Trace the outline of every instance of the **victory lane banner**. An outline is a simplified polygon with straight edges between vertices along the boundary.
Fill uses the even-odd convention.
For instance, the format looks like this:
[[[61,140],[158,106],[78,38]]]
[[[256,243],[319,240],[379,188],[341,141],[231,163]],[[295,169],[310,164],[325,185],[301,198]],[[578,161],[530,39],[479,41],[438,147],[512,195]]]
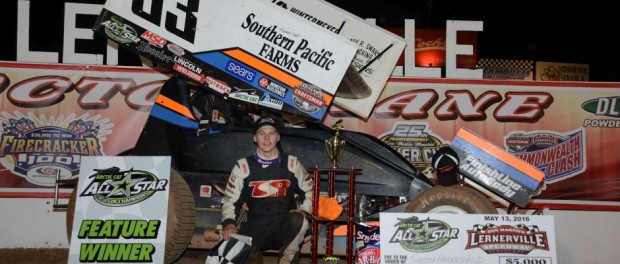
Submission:
[[[314,121],[321,120],[333,100],[334,95],[358,49],[344,37],[325,31],[306,20],[283,11],[280,7],[258,0],[191,0],[185,5],[176,1],[154,1],[148,6],[145,1],[108,0],[93,28],[95,32],[110,39],[166,68],[197,83],[222,96],[244,104],[254,105],[273,111],[280,111]]]
[[[557,251],[553,215],[494,215],[472,214],[424,214],[402,213],[380,213],[380,220],[381,264],[446,263],[508,264],[524,264],[528,263],[551,264],[557,264]]]
[[[524,208],[538,189],[544,177],[544,173],[535,167],[504,150],[498,147],[466,129],[460,128],[451,144],[453,148],[459,156],[460,161],[459,170],[461,174],[495,193],[501,197],[513,202]]]
[[[168,201],[170,185],[170,157],[123,157],[83,157],[78,184],[68,263],[129,263],[163,263],[164,259],[166,237]]]

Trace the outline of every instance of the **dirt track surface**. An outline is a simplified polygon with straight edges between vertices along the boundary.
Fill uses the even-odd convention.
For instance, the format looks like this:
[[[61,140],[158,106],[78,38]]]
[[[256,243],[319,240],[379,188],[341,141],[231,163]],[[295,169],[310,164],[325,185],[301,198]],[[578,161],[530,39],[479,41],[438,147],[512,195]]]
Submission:
[[[0,264],[66,264],[68,260],[69,249],[26,249],[22,248],[8,249],[0,249]],[[206,250],[188,250],[181,258],[173,264],[204,264],[208,253]],[[264,264],[275,264],[277,260],[277,256],[264,256]],[[310,264],[310,256],[303,256],[299,264]]]

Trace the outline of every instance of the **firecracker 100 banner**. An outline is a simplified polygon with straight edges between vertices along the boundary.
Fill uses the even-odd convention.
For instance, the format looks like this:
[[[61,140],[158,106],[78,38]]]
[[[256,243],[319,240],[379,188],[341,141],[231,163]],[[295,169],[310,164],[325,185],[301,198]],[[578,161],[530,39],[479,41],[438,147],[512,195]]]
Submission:
[[[116,67],[0,62],[0,197],[53,197],[53,187],[56,181],[56,172],[59,171],[61,180],[77,178],[82,156],[115,156],[135,146],[143,125],[148,117],[156,96],[164,83],[170,77],[162,71],[151,68],[137,67]],[[66,194],[72,190],[60,190]]]

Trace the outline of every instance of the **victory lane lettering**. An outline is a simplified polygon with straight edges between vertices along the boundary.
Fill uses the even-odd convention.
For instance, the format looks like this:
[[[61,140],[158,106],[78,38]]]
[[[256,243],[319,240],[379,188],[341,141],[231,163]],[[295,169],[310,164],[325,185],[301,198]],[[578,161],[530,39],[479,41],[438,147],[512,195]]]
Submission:
[[[128,239],[153,239],[157,237],[161,221],[157,220],[83,220],[78,233],[78,238],[101,239],[117,239],[121,237]],[[115,262],[119,261],[126,262],[153,262],[152,256],[156,251],[155,246],[149,243],[84,243],[80,245],[80,262]]]
[[[321,68],[329,71],[331,66],[336,62],[330,58],[333,54],[331,51],[323,49],[319,52],[315,51],[308,47],[309,41],[303,38],[298,44],[293,40],[279,33],[277,25],[267,26],[253,20],[257,15],[251,12],[246,18],[246,20],[241,24],[241,28],[246,29],[250,32],[262,38],[272,44],[264,43],[259,55],[264,57],[280,66],[284,67],[292,72],[297,72],[302,62],[301,60],[276,48],[279,47],[289,52],[293,49],[293,53]]]

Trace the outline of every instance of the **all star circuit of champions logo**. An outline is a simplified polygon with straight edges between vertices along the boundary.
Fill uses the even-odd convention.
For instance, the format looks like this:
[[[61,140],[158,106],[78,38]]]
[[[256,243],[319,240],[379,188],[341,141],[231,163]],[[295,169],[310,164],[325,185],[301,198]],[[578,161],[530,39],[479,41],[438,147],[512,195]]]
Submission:
[[[60,171],[60,179],[68,179],[78,175],[81,156],[102,156],[101,138],[97,137],[102,127],[106,134],[111,126],[107,120],[102,120],[98,117],[92,117],[85,115],[78,118],[71,116],[46,117],[42,116],[36,117],[32,115],[25,116],[21,114],[10,115],[4,111],[0,117],[1,128],[0,141],[0,163],[15,174],[24,177],[31,183],[43,186],[53,186],[55,182],[56,172]]]
[[[398,218],[399,222],[395,225],[397,228],[388,243],[399,243],[403,249],[413,252],[422,253],[436,250],[444,246],[452,239],[458,238],[459,233],[459,229],[455,228],[451,228],[448,224],[442,221],[429,219],[420,220],[415,216],[403,219]]]
[[[126,171],[122,171],[116,167],[106,169],[96,170],[94,174],[89,176],[90,182],[80,194],[80,198],[90,196],[98,203],[105,206],[114,207],[128,206],[142,202],[152,196],[158,191],[165,191],[168,186],[168,180],[160,179],[151,172],[131,169]]]

